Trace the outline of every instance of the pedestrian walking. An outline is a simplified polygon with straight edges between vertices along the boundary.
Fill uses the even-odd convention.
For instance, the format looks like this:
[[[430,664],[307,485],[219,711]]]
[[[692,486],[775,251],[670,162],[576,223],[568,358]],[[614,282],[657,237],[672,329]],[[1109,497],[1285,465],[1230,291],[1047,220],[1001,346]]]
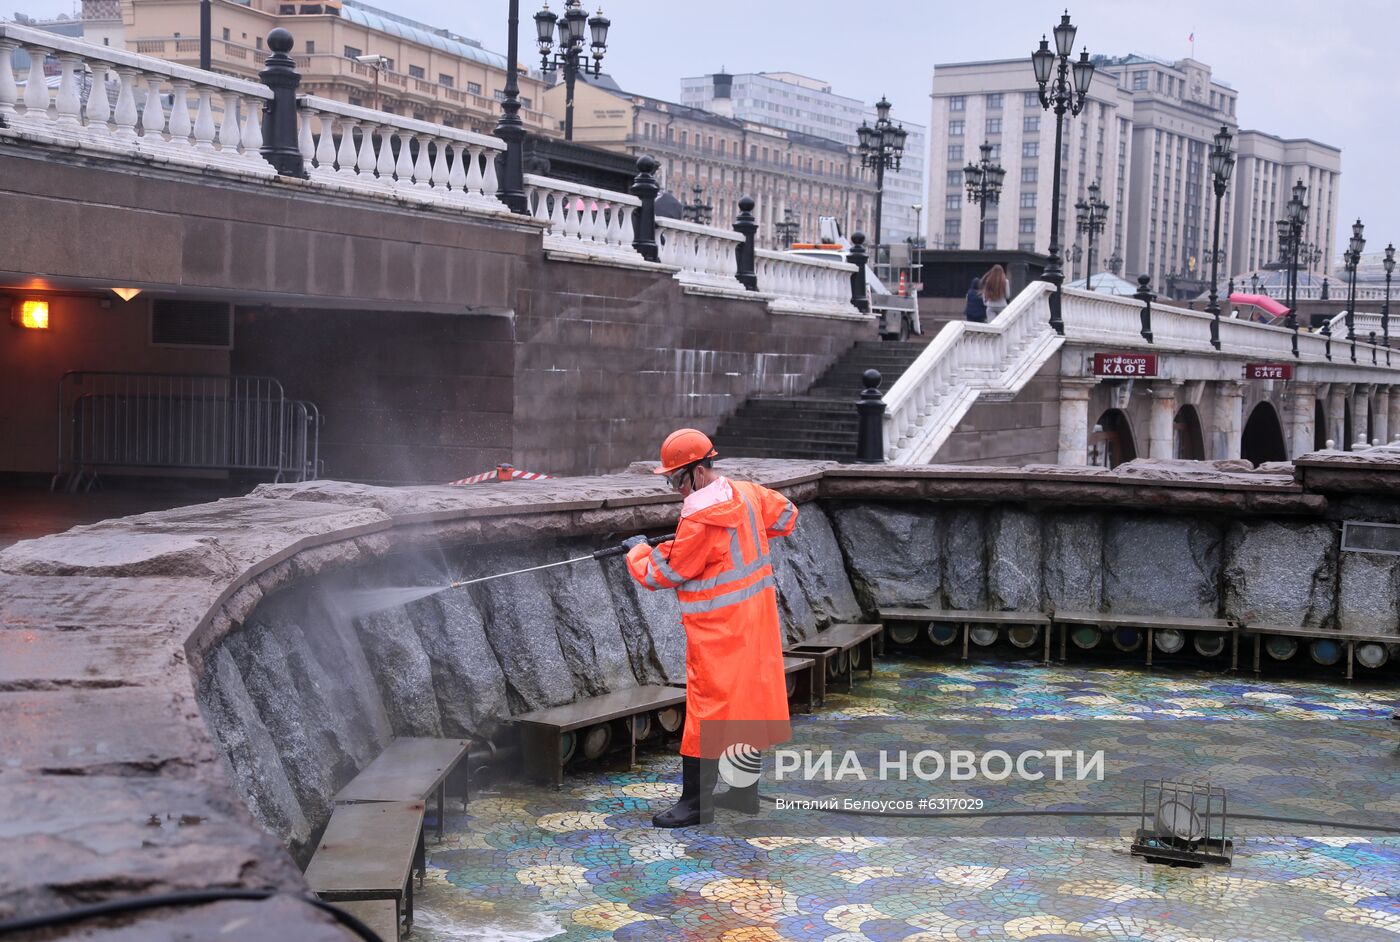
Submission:
[[[987,319],[987,309],[981,293],[981,278],[973,278],[966,297],[964,316],[968,322],[984,323]]]
[[[999,264],[995,264],[981,279],[981,296],[986,308],[987,319],[993,318],[1008,306],[1008,280],[1004,270]]]

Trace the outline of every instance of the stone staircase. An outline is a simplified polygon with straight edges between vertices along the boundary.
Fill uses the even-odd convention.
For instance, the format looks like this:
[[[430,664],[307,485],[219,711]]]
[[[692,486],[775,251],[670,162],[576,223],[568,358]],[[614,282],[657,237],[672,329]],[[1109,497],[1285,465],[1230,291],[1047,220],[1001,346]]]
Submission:
[[[887,391],[923,351],[934,334],[926,328],[923,337],[907,342],[879,341],[859,342],[837,361],[803,394],[792,396],[755,396],[723,423],[714,438],[716,449],[725,457],[791,458],[850,461],[854,459],[857,430],[856,402],[863,388],[862,374],[873,367],[882,374],[881,388]]]

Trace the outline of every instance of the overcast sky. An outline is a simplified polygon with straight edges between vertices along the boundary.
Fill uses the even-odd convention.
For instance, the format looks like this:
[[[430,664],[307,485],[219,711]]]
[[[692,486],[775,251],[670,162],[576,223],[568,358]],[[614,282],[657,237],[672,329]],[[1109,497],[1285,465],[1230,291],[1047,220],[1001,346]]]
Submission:
[[[1195,32],[1195,57],[1212,67],[1214,77],[1239,90],[1239,125],[1288,137],[1309,137],[1342,148],[1341,225],[1346,230],[1359,214],[1367,226],[1368,253],[1400,237],[1400,200],[1393,177],[1400,115],[1395,98],[1394,68],[1382,65],[1400,32],[1400,4],[1374,0],[1327,4],[1312,0],[1172,0],[1168,3],[1137,0],[1077,0],[1069,10],[1079,30],[1078,44],[1109,55],[1139,52],[1171,60],[1191,55],[1190,35]],[[884,93],[894,103],[893,117],[928,124],[930,76],[934,63],[1027,56],[1055,23],[1062,8],[1051,3],[1010,0],[979,4],[921,0],[689,0],[605,0],[604,7],[613,24],[605,66],[625,89],[678,100],[680,77],[716,71],[795,71],[830,81],[836,92],[872,102]],[[377,0],[377,5],[477,39],[491,49],[505,53],[507,0]],[[75,10],[74,0],[10,0],[12,7],[37,16]],[[541,2],[522,0],[521,60],[534,63],[532,16]]]

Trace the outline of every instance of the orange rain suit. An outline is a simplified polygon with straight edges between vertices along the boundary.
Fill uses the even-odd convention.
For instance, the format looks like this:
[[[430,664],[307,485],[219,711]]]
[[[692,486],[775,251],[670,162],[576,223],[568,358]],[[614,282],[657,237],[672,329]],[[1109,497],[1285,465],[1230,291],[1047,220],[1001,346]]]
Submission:
[[[650,590],[676,588],[687,640],[686,671],[687,677],[686,714],[680,754],[697,758],[718,758],[726,744],[741,741],[761,750],[788,740],[790,731],[780,628],[768,538],[792,533],[798,514],[796,506],[780,493],[750,482],[728,481],[734,496],[681,518],[675,539],[652,547],[638,544],[629,551],[626,562],[633,577]],[[701,724],[712,721],[745,721],[719,727],[738,731],[727,737],[706,735],[702,753]]]

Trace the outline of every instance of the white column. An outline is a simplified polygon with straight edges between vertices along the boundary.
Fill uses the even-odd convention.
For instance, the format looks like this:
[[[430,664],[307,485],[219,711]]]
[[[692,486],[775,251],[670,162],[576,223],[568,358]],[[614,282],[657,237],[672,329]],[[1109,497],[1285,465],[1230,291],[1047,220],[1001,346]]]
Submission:
[[[1389,403],[1388,430],[1393,440],[1400,437],[1400,389],[1396,389],[1392,388]]]
[[[1373,387],[1368,384],[1357,384],[1354,388],[1352,403],[1353,442],[1347,444],[1349,448],[1355,447],[1356,443],[1363,443],[1369,447],[1370,439],[1368,433],[1370,406],[1370,392]]]
[[[1290,391],[1289,435],[1290,457],[1294,458],[1314,450],[1315,434],[1317,383],[1294,382]]]
[[[1176,399],[1177,385],[1165,382],[1153,386],[1151,393],[1148,451],[1148,456],[1153,458],[1168,459],[1174,458],[1174,436],[1173,423],[1176,412]]]
[[[1242,383],[1235,381],[1221,381],[1216,384],[1216,406],[1212,432],[1212,455],[1218,459],[1237,459],[1241,457],[1243,421],[1243,406],[1245,391]]]
[[[1392,427],[1390,423],[1390,413],[1392,393],[1391,387],[1377,385],[1375,389],[1374,408],[1374,420],[1375,432],[1374,437],[1382,444],[1389,444]]]
[[[1331,387],[1328,398],[1328,432],[1327,439],[1333,441],[1333,447],[1338,450],[1346,450],[1350,444],[1345,441],[1345,420],[1346,404],[1351,388],[1350,384],[1334,383]]]
[[[1063,465],[1083,466],[1087,464],[1088,432],[1088,401],[1092,388],[1097,384],[1096,380],[1062,378],[1060,384],[1058,447],[1057,463]]]

